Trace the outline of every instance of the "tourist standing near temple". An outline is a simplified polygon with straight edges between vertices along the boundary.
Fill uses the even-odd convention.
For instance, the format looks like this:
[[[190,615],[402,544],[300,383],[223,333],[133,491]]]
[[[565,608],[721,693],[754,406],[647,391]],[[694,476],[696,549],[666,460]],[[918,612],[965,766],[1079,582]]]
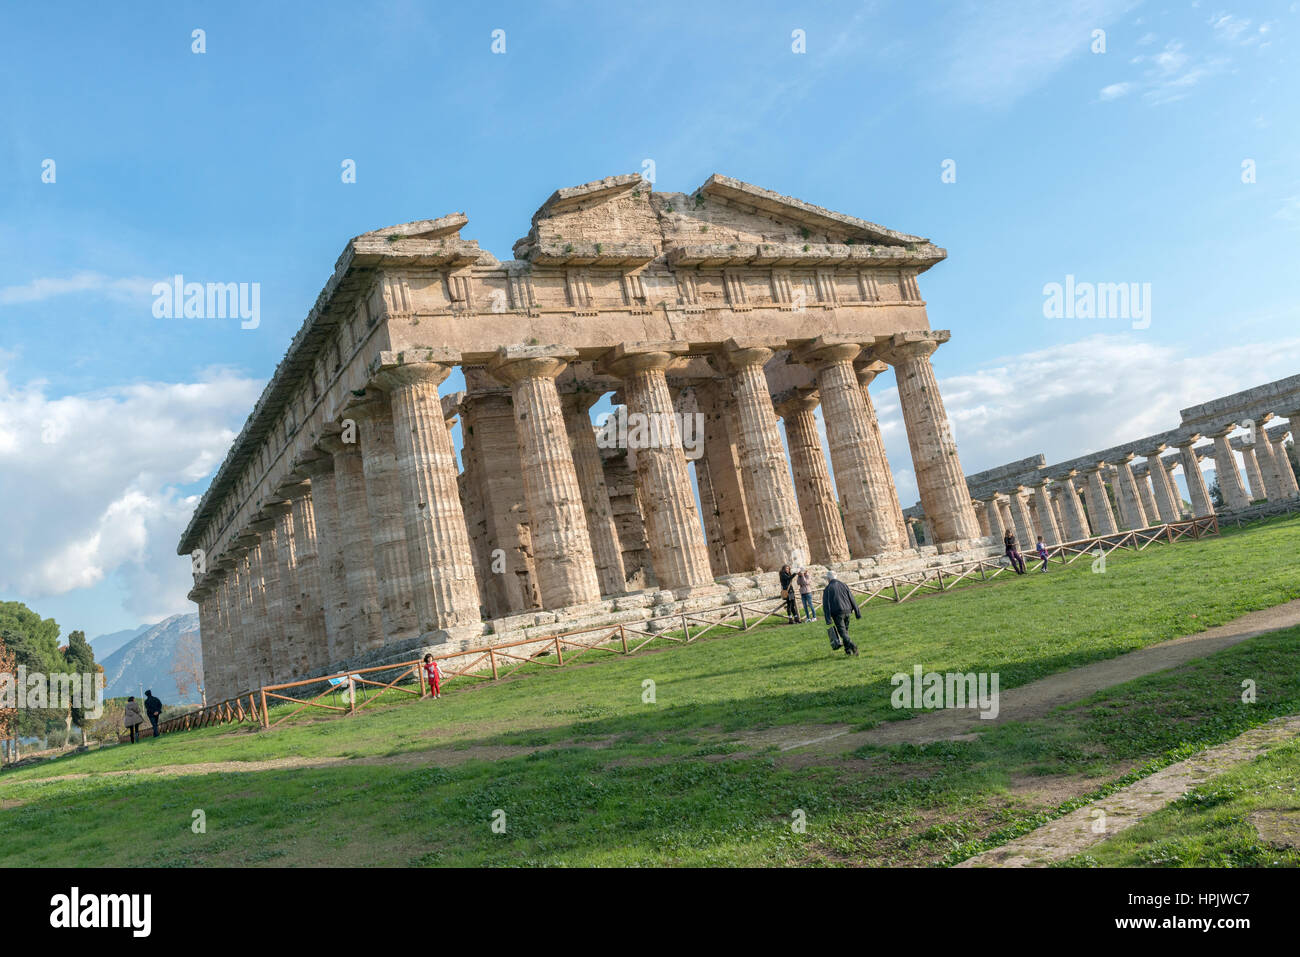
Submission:
[[[1036,552],[1042,563],[1040,568],[1040,572],[1047,572],[1049,555],[1042,536],[1037,537]]]
[[[849,636],[849,614],[861,619],[861,613],[846,584],[837,578],[834,570],[827,570],[828,582],[823,591],[822,600],[824,619],[829,622],[842,643],[846,656],[858,656],[858,649]]]
[[[811,580],[808,570],[805,566],[799,572],[796,579],[802,603],[803,610],[806,620],[816,621],[815,607],[811,595]]]
[[[428,680],[431,698],[440,698],[441,671],[437,661],[433,659],[432,654],[426,654],[423,659],[425,672]]]
[[[1018,550],[1016,537],[1013,530],[1008,529],[1004,536],[1004,544],[1006,556],[1010,561],[1017,574],[1025,574],[1026,570],[1023,558]]]
[[[793,583],[796,576],[787,562],[780,570],[779,577],[787,615],[788,623],[793,624],[801,623],[798,609],[794,595]]]

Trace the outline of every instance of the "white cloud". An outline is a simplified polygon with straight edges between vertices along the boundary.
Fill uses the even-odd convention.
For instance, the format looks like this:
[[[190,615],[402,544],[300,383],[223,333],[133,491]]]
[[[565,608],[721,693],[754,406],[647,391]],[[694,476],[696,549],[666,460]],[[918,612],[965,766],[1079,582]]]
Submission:
[[[138,620],[151,620],[187,609],[188,565],[174,554],[177,541],[195,503],[177,488],[200,480],[218,465],[263,384],[227,371],[213,370],[192,383],[140,383],[113,389],[59,397],[48,396],[43,381],[12,387],[0,364],[0,501],[6,502],[5,535],[0,541],[0,590],[30,600],[96,586],[113,577],[126,596],[125,606]]]
[[[1107,85],[1099,91],[1099,98],[1104,101],[1116,99],[1125,95],[1130,91],[1132,84],[1124,82]]]
[[[149,297],[154,280],[143,277],[112,278],[93,271],[82,271],[67,277],[57,278],[49,277],[37,278],[21,285],[0,287],[0,305],[40,302],[56,297],[84,293],[98,294],[118,301],[131,301]]]

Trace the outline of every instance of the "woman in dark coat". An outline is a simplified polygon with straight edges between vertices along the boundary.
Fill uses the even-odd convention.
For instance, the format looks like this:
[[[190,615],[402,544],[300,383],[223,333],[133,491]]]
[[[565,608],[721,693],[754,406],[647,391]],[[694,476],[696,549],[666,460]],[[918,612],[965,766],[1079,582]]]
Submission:
[[[796,576],[788,563],[782,566],[779,575],[783,598],[785,602],[788,623],[796,624],[801,622],[792,585]]]

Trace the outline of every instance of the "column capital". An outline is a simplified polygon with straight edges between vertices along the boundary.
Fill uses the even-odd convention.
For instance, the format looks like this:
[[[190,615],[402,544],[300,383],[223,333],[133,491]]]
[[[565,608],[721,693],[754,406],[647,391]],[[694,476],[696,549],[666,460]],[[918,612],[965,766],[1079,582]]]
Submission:
[[[800,412],[812,412],[820,405],[820,398],[816,391],[809,391],[793,390],[789,393],[784,393],[774,397],[773,407],[777,415],[783,419]]]
[[[334,469],[334,464],[332,454],[319,452],[312,450],[295,456],[292,463],[294,472],[305,475],[312,479],[332,473]]]
[[[866,343],[855,337],[843,335],[824,335],[793,349],[793,355],[796,361],[816,368],[828,363],[852,361],[860,356],[865,346],[870,344],[871,340]]]
[[[381,389],[376,387],[361,390],[352,394],[345,403],[340,416],[339,422],[349,418],[360,421],[364,421],[391,414],[387,398]]]
[[[371,380],[377,388],[386,391],[413,385],[428,384],[435,387],[447,378],[452,368],[460,362],[460,352],[444,347],[422,347],[398,352],[380,352],[371,363],[369,369]]]
[[[273,516],[256,520],[249,522],[249,528],[261,534],[274,529],[275,523]]]
[[[773,356],[778,345],[768,340],[751,337],[741,338],[733,337],[725,341],[716,353],[719,363],[725,371],[734,371],[751,366],[762,366]]]
[[[877,376],[888,370],[889,364],[879,359],[873,358],[863,363],[855,363],[855,371],[860,387],[868,387]]]
[[[360,446],[355,442],[344,442],[340,432],[329,432],[322,435],[316,442],[316,446],[327,455],[333,456],[349,452],[355,452],[360,453]]]
[[[1110,468],[1109,463],[1102,461],[1091,465],[1085,466],[1078,471],[1087,476],[1102,473]]]
[[[596,364],[597,371],[604,372],[619,378],[625,378],[630,374],[643,371],[666,370],[672,361],[689,350],[689,344],[682,342],[656,342],[621,343],[603,355]]]
[[[1148,459],[1157,458],[1169,447],[1166,443],[1161,442],[1153,446],[1141,447],[1136,448],[1136,454]]]
[[[289,479],[280,485],[277,491],[279,495],[283,496],[284,500],[292,501],[291,500],[304,497],[310,494],[311,487],[309,482],[295,479]]]
[[[927,358],[935,352],[940,345],[949,341],[951,334],[949,330],[925,330],[899,333],[877,344],[876,351],[880,358],[893,366],[909,359]]]
[[[500,381],[510,384],[529,379],[542,378],[554,378],[571,361],[578,357],[577,349],[555,344],[549,345],[501,346],[486,365],[487,370]]]

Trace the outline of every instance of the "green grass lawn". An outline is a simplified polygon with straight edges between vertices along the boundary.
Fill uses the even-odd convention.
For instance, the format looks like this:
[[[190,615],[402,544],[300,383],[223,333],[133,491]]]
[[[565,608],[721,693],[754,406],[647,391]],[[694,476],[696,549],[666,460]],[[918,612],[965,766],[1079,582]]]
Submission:
[[[1092,574],[1089,559],[1045,575],[1010,577],[897,606],[872,603],[854,627],[861,658],[831,654],[821,625],[765,627],[744,635],[680,646],[663,644],[626,659],[590,653],[580,663],[447,694],[440,701],[394,703],[353,718],[310,719],[266,733],[212,728],[71,757],[0,775],[0,864],[624,864],[949,863],[1039,824],[1065,806],[1300,706],[1296,631],[1259,638],[1185,668],[1140,680],[1042,720],[1001,726],[972,741],[865,751],[819,764],[786,762],[747,735],[783,725],[849,724],[857,729],[908,716],[891,708],[889,675],[912,669],[999,672],[1003,689],[1226,621],[1300,596],[1294,558],[1300,539],[1300,516],[1205,541],[1110,555],[1105,574]],[[362,759],[333,766],[226,771],[170,777],[97,776],[94,772],[221,761],[286,759]],[[1241,674],[1257,679],[1261,701],[1248,707],[1238,701]],[[207,813],[207,833],[191,833],[193,810]],[[655,704],[642,701],[645,681],[654,681]],[[41,780],[72,772],[92,777],[63,781]],[[505,833],[492,830],[497,811],[504,812]],[[790,826],[800,812],[808,825],[802,834]]]

